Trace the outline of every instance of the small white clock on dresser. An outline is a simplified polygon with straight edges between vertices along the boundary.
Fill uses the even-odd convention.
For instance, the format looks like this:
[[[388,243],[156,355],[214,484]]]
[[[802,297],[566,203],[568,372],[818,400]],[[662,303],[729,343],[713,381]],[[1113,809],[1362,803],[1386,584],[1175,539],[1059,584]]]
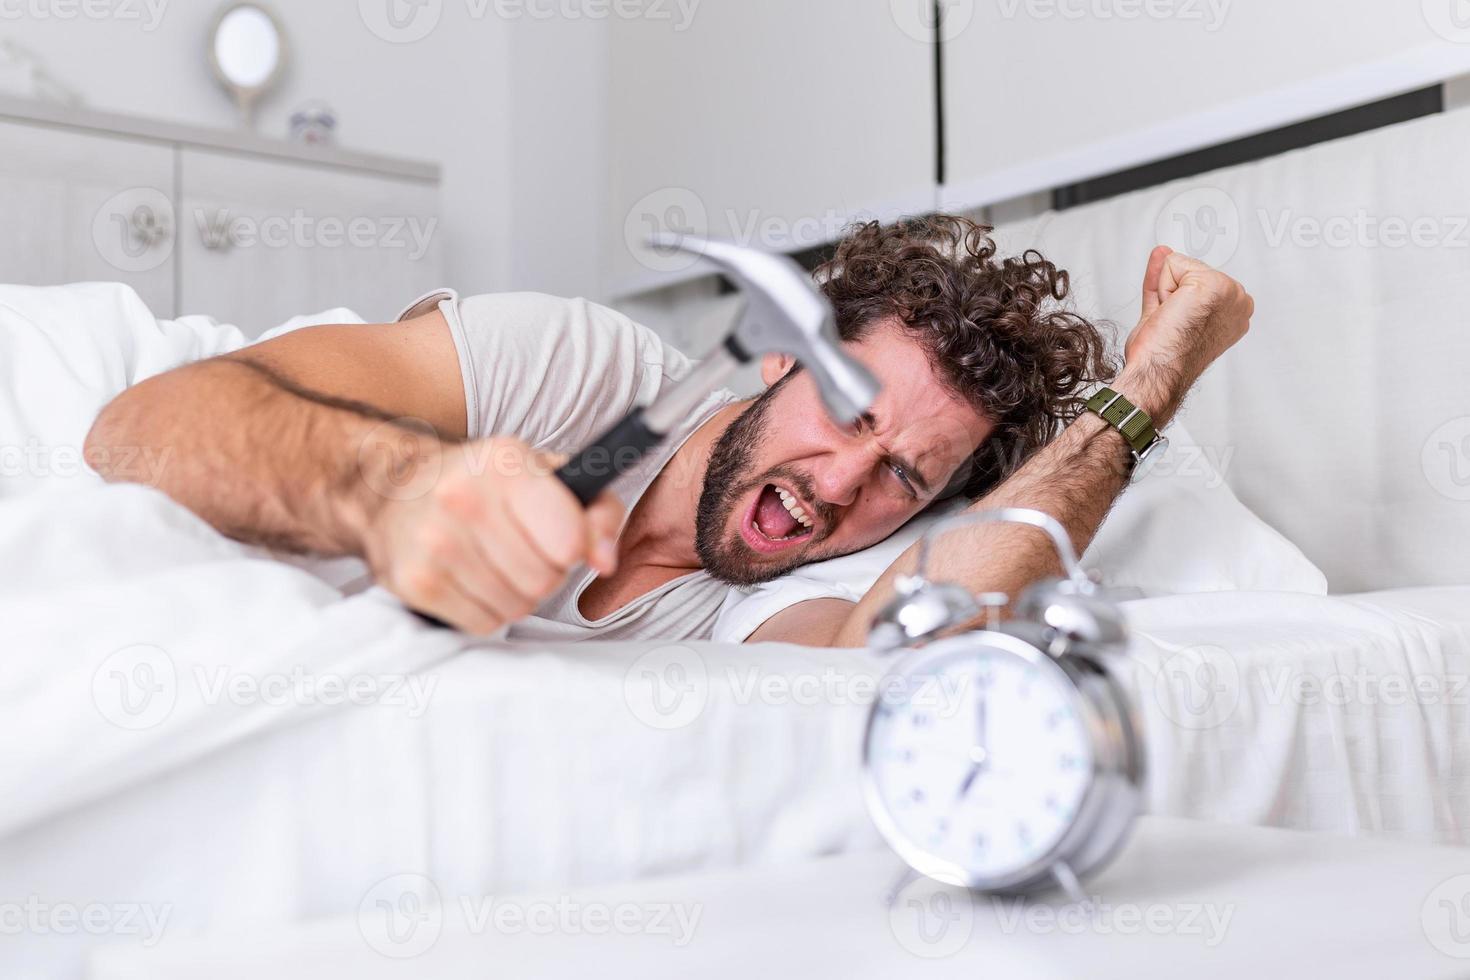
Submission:
[[[389,317],[415,296],[442,284],[437,165],[130,117],[0,96],[0,282],[34,285],[100,280],[126,282],[160,318],[201,312],[235,324],[252,337],[296,315],[345,305],[371,320]]]

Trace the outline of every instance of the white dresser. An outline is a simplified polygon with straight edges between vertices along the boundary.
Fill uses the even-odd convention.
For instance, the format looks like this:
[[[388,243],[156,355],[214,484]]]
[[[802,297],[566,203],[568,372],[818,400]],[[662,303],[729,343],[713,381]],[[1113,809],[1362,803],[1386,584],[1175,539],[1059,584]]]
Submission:
[[[388,317],[417,295],[442,284],[437,165],[267,139],[250,134],[219,131],[0,97],[0,282],[41,285],[100,280],[127,282],[161,318],[201,312],[235,324],[252,337],[295,315],[346,305],[370,320]]]

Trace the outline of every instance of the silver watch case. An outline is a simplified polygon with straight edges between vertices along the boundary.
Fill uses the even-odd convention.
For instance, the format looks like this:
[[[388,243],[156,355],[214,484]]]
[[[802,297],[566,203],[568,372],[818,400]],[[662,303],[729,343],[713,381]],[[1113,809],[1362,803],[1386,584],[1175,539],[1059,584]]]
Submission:
[[[1170,442],[1166,436],[1159,434],[1153,441],[1140,452],[1129,450],[1135,462],[1131,472],[1130,482],[1138,482],[1151,471],[1160,459],[1167,454]]]

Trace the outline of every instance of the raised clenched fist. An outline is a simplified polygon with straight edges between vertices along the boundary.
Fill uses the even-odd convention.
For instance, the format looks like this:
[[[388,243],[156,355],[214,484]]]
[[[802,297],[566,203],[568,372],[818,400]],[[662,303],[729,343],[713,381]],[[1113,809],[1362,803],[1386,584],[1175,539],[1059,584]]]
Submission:
[[[1125,376],[1148,393],[1143,398],[1157,421],[1167,418],[1206,368],[1247,333],[1254,310],[1254,300],[1237,280],[1197,260],[1159,245],[1150,256],[1143,287],[1142,317],[1125,344]]]

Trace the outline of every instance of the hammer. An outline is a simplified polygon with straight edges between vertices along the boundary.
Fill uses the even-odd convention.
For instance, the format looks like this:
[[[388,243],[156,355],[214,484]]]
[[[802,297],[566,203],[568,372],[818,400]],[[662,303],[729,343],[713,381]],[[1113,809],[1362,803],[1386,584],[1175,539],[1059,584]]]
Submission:
[[[620,475],[634,467],[678,426],[700,402],[742,365],[767,353],[782,353],[796,358],[815,380],[828,414],[837,422],[854,423],[870,408],[881,387],[873,374],[841,349],[832,307],[797,262],[786,256],[685,235],[661,234],[650,239],[654,246],[697,254],[718,267],[740,289],[745,304],[736,328],[680,382],[663,391],[651,405],[636,409],[556,471],[558,478],[587,506]],[[415,614],[435,627],[448,625],[424,613]]]
[[[797,359],[813,376],[829,416],[841,423],[854,423],[870,408],[881,387],[870,372],[841,349],[832,307],[797,262],[786,256],[690,236],[665,233],[650,239],[654,246],[697,254],[714,264],[740,289],[745,304],[736,327],[708,357],[646,408],[638,408],[557,471],[557,476],[585,504],[590,504],[601,491],[658,445],[706,396],[743,364],[768,353],[784,353]]]

